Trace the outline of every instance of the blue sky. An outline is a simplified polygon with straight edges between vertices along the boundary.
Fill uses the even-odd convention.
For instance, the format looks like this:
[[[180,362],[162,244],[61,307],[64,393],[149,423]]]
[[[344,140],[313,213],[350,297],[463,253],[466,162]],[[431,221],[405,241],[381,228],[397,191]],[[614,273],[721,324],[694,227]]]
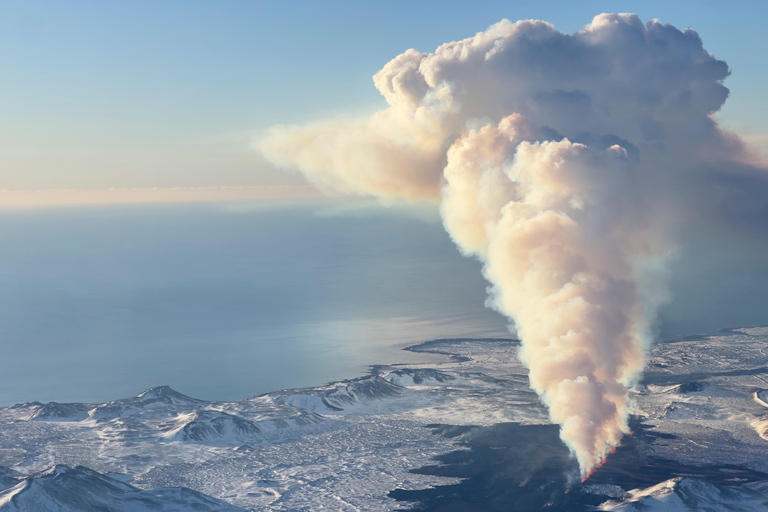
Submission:
[[[600,12],[636,12],[644,21],[653,18],[698,31],[709,51],[729,64],[733,73],[726,83],[732,93],[721,116],[724,123],[759,142],[768,132],[767,68],[764,49],[768,44],[764,21],[768,15],[768,2],[660,1],[524,2],[296,2],[37,2],[3,1],[0,31],[0,189],[9,190],[298,185],[301,179],[272,168],[249,147],[254,137],[270,125],[373,112],[384,105],[370,78],[390,59],[410,47],[429,52],[441,43],[470,36],[501,19],[539,18],[552,22],[562,32],[576,32]]]

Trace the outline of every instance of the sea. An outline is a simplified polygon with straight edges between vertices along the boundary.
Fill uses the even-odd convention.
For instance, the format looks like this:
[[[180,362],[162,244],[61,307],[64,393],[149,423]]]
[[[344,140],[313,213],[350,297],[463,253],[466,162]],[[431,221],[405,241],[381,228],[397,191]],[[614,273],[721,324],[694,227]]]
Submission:
[[[405,346],[434,338],[508,336],[506,318],[485,307],[486,285],[478,262],[461,256],[441,226],[434,205],[411,207],[384,206],[365,201],[330,200],[307,203],[254,203],[110,206],[0,211],[0,407],[27,401],[96,402],[136,395],[150,386],[167,385],[185,394],[206,400],[236,400],[279,389],[313,386],[366,373],[369,365],[424,360],[430,356],[403,351]]]
[[[432,356],[403,351],[402,347],[436,338],[509,337],[509,320],[486,306],[487,286],[478,261],[461,256],[442,227],[435,205],[385,205],[369,201],[329,199],[310,202],[95,206],[0,211],[0,407],[28,401],[97,402],[136,395],[147,388],[166,384],[187,395],[208,400],[237,400],[280,389],[314,386],[364,374],[370,365],[427,360]],[[768,316],[768,243],[726,232],[717,237],[705,230],[683,241],[669,268],[670,298],[661,311],[656,338],[711,332],[724,326],[763,323]]]

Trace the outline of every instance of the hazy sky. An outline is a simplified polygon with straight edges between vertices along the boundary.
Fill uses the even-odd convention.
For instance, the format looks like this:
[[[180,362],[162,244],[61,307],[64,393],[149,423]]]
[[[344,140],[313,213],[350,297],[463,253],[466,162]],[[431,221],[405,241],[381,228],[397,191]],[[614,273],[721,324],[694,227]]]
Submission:
[[[254,137],[271,125],[369,113],[386,105],[370,79],[388,60],[410,47],[431,52],[441,43],[470,36],[502,19],[540,18],[551,22],[561,31],[576,32],[600,12],[635,12],[645,21],[653,18],[698,31],[709,51],[729,64],[733,74],[726,82],[732,93],[720,117],[726,125],[760,143],[768,140],[768,108],[765,19],[768,14],[768,2],[662,1],[425,2],[190,2],[186,1],[142,2],[32,2],[0,1],[0,113],[0,190],[48,190],[45,194],[3,195],[3,202],[47,203],[69,196],[71,202],[197,199],[210,196],[218,199],[305,195],[301,178],[274,169],[250,148]],[[142,190],[95,196],[81,189],[145,188],[172,188],[164,192]],[[299,188],[259,189],[282,184]],[[62,189],[80,189],[80,192],[50,193]],[[190,191],[188,187],[228,187]]]

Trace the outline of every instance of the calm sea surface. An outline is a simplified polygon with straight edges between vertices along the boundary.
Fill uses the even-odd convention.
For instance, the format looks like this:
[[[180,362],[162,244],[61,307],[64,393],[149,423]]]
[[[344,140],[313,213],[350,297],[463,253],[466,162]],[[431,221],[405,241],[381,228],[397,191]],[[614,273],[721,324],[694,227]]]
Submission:
[[[328,202],[287,206],[144,206],[0,212],[0,406],[26,401],[102,401],[135,395],[148,387],[165,384],[192,396],[208,399],[238,399],[281,388],[308,386],[360,375],[370,364],[413,360],[420,356],[400,350],[403,346],[440,336],[505,336],[506,320],[483,306],[486,284],[475,261],[461,257],[431,212],[411,212],[359,204]]]
[[[506,336],[506,319],[484,307],[486,285],[477,262],[460,256],[431,210],[406,210],[361,203],[328,201],[310,204],[272,205],[137,206],[0,212],[0,406],[26,401],[102,401],[132,396],[149,387],[166,384],[186,394],[205,399],[239,399],[282,388],[310,386],[362,374],[370,364],[411,361],[421,356],[400,350],[403,346],[438,337]],[[660,338],[714,331],[721,327],[768,323],[768,240],[725,231],[714,237],[709,230],[681,240],[681,252],[670,269],[673,301],[661,310]]]

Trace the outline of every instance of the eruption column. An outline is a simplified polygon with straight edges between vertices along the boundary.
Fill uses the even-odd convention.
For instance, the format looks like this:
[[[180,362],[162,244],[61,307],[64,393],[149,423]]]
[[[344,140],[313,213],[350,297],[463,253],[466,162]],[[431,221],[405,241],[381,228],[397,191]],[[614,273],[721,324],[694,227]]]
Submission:
[[[586,477],[613,449],[628,430],[629,388],[640,376],[658,305],[668,298],[663,277],[676,229],[692,220],[723,219],[747,205],[755,211],[767,211],[768,184],[765,171],[747,162],[749,153],[738,138],[721,130],[710,116],[721,107],[729,92],[722,83],[729,73],[727,65],[707,52],[695,31],[678,29],[655,20],[645,24],[632,14],[601,14],[582,30],[570,36],[541,21],[500,22],[468,39],[444,44],[428,55],[411,49],[390,61],[373,78],[390,107],[363,119],[274,127],[256,143],[273,164],[296,169],[320,188],[342,194],[438,201],[445,227],[463,254],[478,258],[491,285],[488,304],[509,317],[521,339],[520,357],[530,370],[530,379]]]

